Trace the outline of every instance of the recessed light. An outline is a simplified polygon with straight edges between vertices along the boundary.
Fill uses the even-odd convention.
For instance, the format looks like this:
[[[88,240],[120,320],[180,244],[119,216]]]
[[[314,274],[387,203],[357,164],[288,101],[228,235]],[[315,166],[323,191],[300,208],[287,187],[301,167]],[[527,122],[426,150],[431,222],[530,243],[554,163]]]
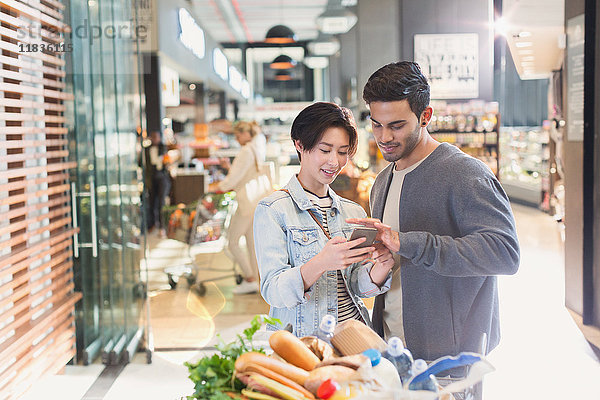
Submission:
[[[533,50],[531,49],[521,49],[523,50],[518,50],[518,53],[521,55],[533,54]]]
[[[522,61],[534,61],[535,57],[533,56],[526,56],[522,58]]]
[[[516,42],[515,45],[516,47],[520,48],[529,47],[530,47],[534,44],[531,42]]]
[[[525,31],[521,32],[518,35],[519,38],[530,37],[532,36],[531,32]]]

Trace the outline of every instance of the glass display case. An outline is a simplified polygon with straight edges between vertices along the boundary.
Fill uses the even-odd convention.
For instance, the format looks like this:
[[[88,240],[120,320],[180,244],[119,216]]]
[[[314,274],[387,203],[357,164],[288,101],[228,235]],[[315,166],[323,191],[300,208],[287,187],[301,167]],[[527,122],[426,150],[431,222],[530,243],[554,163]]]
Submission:
[[[500,132],[500,179],[505,190],[512,200],[541,208],[547,210],[549,202],[548,195],[550,182],[549,177],[549,162],[550,156],[549,145],[549,131],[541,127],[501,127]]]

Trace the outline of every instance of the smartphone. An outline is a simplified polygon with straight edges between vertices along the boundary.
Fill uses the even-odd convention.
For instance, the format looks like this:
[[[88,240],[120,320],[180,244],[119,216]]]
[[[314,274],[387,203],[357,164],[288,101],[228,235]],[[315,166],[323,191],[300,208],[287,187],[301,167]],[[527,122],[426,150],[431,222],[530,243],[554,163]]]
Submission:
[[[349,240],[351,241],[362,237],[366,237],[366,241],[358,245],[352,248],[360,248],[372,246],[375,240],[377,233],[377,229],[364,227],[356,227],[353,231]]]

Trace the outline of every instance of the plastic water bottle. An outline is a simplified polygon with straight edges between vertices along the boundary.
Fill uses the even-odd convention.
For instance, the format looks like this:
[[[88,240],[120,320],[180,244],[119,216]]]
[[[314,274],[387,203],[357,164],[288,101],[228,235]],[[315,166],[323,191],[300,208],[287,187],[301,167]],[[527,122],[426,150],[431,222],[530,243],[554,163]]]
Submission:
[[[317,333],[317,337],[322,340],[331,345],[331,339],[334,333],[336,321],[334,316],[329,314],[324,316],[321,320]]]
[[[426,362],[422,359],[418,359],[414,361],[413,370],[413,380],[409,383],[408,390],[424,390],[429,391],[438,392],[438,385],[437,380],[434,375],[430,375],[424,379],[415,382],[415,378],[420,374],[425,371],[428,367]]]
[[[413,361],[413,357],[410,351],[404,347],[401,339],[397,337],[393,337],[389,339],[386,352],[384,353],[384,357],[390,361],[396,368],[402,382],[402,384],[406,384],[412,375]]]
[[[402,384],[397,370],[393,364],[387,359],[383,357],[379,351],[375,349],[366,349],[362,354],[368,357],[371,362],[371,365],[375,374],[384,382],[391,388],[401,388]]]

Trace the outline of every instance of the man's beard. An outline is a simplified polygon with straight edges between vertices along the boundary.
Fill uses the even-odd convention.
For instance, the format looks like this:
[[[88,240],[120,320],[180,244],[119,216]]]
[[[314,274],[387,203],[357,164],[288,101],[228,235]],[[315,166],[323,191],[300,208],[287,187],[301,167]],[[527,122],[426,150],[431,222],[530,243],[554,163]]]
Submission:
[[[420,139],[420,126],[417,126],[410,136],[407,138],[405,144],[398,142],[401,150],[399,154],[382,153],[385,160],[389,162],[394,162],[404,158],[408,157],[416,147]]]

